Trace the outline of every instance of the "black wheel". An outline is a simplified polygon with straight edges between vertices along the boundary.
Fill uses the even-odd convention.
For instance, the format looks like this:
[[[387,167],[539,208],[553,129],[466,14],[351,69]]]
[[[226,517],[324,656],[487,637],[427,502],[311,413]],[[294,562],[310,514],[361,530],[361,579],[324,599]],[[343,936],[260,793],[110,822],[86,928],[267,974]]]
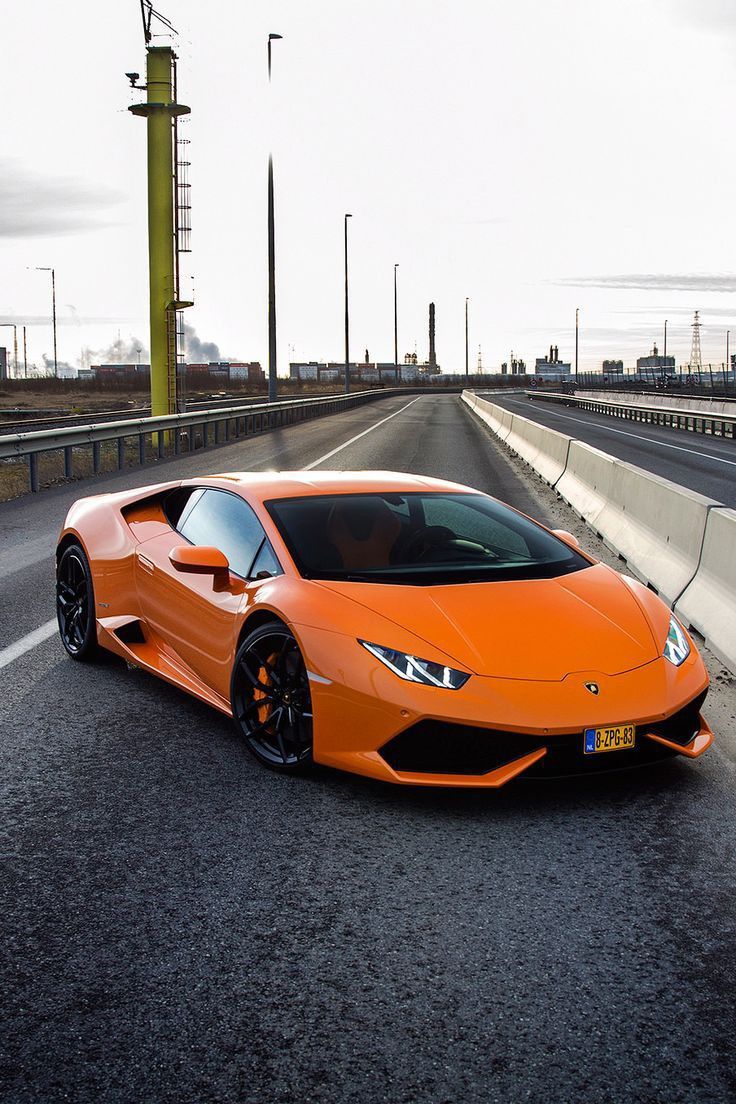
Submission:
[[[297,642],[290,630],[281,622],[273,621],[259,627],[246,637],[237,653],[231,683],[231,702],[236,729],[244,739],[249,749],[261,763],[273,769],[288,773],[301,773],[312,765],[312,734],[313,724],[311,700],[307,670]]]
[[[59,559],[57,567],[56,598],[57,617],[61,639],[67,653],[76,660],[90,660],[99,654],[97,639],[93,584],[88,561],[84,551],[78,544],[72,544],[65,549]]]

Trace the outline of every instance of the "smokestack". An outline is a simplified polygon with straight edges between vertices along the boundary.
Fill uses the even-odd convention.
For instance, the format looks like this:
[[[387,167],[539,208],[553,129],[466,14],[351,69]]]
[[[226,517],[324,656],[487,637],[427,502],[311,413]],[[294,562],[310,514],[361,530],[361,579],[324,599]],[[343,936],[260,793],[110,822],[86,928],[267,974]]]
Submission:
[[[435,304],[430,302],[429,307],[429,364],[432,368],[436,366],[435,333]]]

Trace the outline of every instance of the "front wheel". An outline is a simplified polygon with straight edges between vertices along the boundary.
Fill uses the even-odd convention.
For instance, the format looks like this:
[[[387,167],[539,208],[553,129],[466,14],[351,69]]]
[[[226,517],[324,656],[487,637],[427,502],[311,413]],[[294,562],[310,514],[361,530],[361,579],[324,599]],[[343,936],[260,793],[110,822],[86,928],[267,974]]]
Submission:
[[[313,725],[311,698],[306,667],[296,639],[286,625],[275,620],[257,628],[245,638],[236,655],[231,684],[231,699],[234,724],[253,755],[265,766],[286,773],[302,773],[312,765]]]
[[[66,651],[73,659],[82,661],[91,660],[100,652],[97,640],[93,583],[88,560],[84,551],[79,544],[70,544],[59,558],[57,567],[56,598],[57,618],[61,640]]]

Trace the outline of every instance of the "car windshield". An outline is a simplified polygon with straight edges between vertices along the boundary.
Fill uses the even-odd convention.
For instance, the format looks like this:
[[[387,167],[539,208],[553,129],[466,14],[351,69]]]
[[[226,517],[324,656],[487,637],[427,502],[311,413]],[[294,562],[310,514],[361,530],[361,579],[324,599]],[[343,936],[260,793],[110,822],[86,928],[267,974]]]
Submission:
[[[402,494],[382,493],[323,495],[274,500],[266,505],[301,574],[306,578],[422,585],[556,577],[590,566],[589,561],[554,535],[490,497],[474,493],[419,492]]]

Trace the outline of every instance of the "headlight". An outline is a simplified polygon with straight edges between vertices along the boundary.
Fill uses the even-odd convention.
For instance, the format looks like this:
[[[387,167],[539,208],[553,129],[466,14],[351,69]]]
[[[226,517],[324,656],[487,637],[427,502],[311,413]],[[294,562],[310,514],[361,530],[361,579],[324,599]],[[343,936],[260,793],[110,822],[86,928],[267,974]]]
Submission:
[[[462,687],[470,676],[468,673],[389,648],[359,639],[360,644],[398,676],[407,681],[456,690]]]
[[[678,667],[683,663],[690,653],[690,646],[677,620],[672,616],[670,620],[668,635],[664,646],[663,655],[674,665]]]

